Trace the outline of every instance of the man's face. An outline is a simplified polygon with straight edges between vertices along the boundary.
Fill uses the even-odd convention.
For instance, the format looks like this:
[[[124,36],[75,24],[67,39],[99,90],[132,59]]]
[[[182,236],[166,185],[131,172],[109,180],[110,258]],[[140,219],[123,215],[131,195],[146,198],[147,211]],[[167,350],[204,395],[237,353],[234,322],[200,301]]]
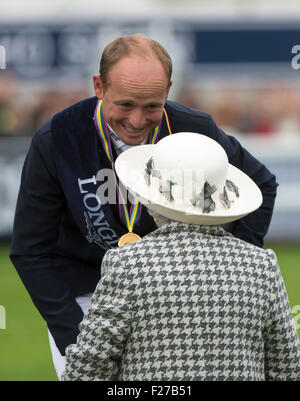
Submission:
[[[159,123],[162,117],[164,105],[171,85],[161,64],[155,57],[146,59],[135,55],[131,57],[125,57],[118,62],[111,70],[108,75],[108,86],[104,89],[99,75],[94,77],[94,85],[96,96],[104,101],[102,103],[103,116],[106,121],[118,135],[123,142],[129,145],[138,145],[144,140]]]

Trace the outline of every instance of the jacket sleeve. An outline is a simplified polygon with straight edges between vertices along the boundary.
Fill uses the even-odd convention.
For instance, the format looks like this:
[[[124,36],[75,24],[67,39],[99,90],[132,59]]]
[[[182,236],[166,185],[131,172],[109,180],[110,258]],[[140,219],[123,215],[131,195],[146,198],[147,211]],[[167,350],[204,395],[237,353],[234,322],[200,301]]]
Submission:
[[[56,175],[55,166],[51,148],[45,134],[37,133],[33,138],[31,145],[24,163],[16,208],[13,231],[10,257],[19,275],[38,310],[46,321],[60,352],[64,354],[65,347],[69,344],[74,342],[78,333],[78,326],[83,314],[63,275],[63,271],[54,255],[53,250],[58,237],[58,233],[62,210],[65,206],[64,197]]]
[[[275,175],[270,172],[267,168],[244,148],[241,145],[236,138],[225,134],[222,130],[217,127],[213,119],[210,119],[210,128],[211,136],[222,145],[226,152],[230,163],[241,170],[253,180],[261,190],[263,198],[263,203],[257,210],[246,216],[240,219],[233,224],[233,229],[232,233],[238,238],[242,239],[259,247],[263,247],[264,242],[264,238],[268,230],[272,217],[277,190],[277,184]]]
[[[62,375],[62,381],[107,381],[118,380],[118,375],[122,354],[131,329],[132,315],[130,304],[130,292],[125,270],[116,263],[112,262],[110,256],[113,251],[108,251],[105,256],[102,262],[102,268],[103,274],[101,279],[92,298],[92,302],[80,325],[80,333],[77,339],[77,343],[69,346],[66,350],[66,361],[65,370]]]
[[[300,381],[300,345],[295,325],[292,316],[285,287],[280,271],[275,254],[269,249],[270,259],[270,277],[268,290],[270,295],[269,300],[269,312],[266,324],[263,331],[265,348],[265,374],[266,380],[287,381],[295,380]]]

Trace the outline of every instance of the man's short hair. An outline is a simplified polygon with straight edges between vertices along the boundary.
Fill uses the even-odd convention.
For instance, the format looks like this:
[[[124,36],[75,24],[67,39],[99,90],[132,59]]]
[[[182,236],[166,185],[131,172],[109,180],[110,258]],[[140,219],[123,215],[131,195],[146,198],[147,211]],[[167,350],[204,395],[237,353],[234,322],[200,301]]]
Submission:
[[[165,48],[158,42],[139,33],[131,35],[119,37],[107,45],[103,51],[100,63],[100,76],[104,88],[109,85],[108,78],[108,74],[111,68],[119,62],[122,58],[131,54],[136,54],[142,57],[150,53],[155,54],[161,63],[166,73],[168,80],[170,81],[172,73],[172,61],[169,54]]]

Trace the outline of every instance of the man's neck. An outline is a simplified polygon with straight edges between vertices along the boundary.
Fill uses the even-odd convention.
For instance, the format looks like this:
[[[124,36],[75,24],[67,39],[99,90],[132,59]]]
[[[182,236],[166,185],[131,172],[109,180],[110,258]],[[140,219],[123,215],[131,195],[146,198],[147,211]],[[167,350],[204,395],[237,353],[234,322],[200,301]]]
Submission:
[[[111,127],[107,122],[108,129],[109,127],[110,132],[109,132],[112,143],[117,154],[118,155],[124,151],[130,148],[135,145],[129,145],[125,143],[120,139],[118,135]],[[140,145],[143,145],[147,143],[148,137],[142,141]]]

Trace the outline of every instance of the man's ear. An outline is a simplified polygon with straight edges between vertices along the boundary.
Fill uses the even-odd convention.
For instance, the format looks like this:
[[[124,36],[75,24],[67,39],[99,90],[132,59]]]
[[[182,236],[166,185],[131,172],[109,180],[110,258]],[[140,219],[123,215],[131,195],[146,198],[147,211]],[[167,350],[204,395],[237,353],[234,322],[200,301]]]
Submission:
[[[173,83],[170,79],[169,85],[168,83],[167,93],[167,97],[168,97],[170,89]]]
[[[99,99],[103,99],[103,86],[100,75],[93,75],[94,92],[97,98]]]

